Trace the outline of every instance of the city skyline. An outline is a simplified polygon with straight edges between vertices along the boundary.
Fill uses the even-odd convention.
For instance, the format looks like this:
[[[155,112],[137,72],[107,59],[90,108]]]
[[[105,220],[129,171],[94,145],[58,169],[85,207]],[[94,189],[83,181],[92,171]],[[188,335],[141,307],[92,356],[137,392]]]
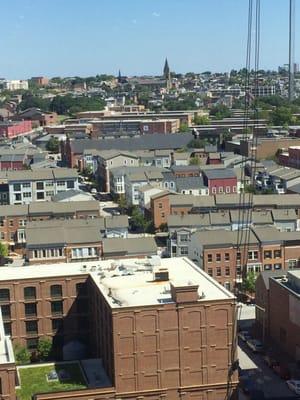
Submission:
[[[168,58],[171,70],[179,73],[200,72],[207,70],[223,72],[243,68],[245,64],[247,10],[248,2],[235,0],[187,1],[174,0],[139,2],[135,0],[124,2],[117,0],[112,3],[105,1],[86,0],[83,5],[77,1],[72,3],[72,9],[69,2],[62,3],[57,0],[51,1],[45,0],[38,9],[32,0],[13,0],[2,5],[2,13],[7,16],[2,22],[3,33],[0,42],[3,52],[0,62],[0,76],[10,79],[24,79],[34,75],[59,76],[90,76],[103,73],[117,75],[119,68],[124,75],[161,75],[165,58]],[[261,55],[260,68],[265,69],[275,69],[279,66],[288,62],[288,0],[283,0],[272,4],[272,0],[262,1],[261,33]],[[299,59],[298,43],[296,39],[295,60]],[[300,29],[296,23],[295,37],[299,37]],[[300,11],[296,6],[296,22]]]

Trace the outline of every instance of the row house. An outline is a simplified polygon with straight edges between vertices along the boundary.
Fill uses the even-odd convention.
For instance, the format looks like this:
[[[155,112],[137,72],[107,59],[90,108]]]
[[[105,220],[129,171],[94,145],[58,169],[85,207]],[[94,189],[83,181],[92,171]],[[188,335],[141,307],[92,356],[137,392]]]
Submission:
[[[37,170],[11,171],[7,171],[7,183],[9,187],[9,204],[28,204],[34,201],[49,201],[52,197],[58,193],[69,190],[78,190],[78,174],[76,170],[65,168],[45,168]]]
[[[235,173],[234,169],[225,168],[227,169],[208,169],[203,172],[204,183],[208,188],[210,195],[217,194],[233,194],[238,192],[238,185],[236,173]]]
[[[62,220],[73,219],[85,219],[100,218],[100,211],[98,201],[84,201],[82,202],[58,203],[52,202],[34,203],[34,202],[27,205],[7,205],[0,207],[0,231],[1,241],[7,244],[10,250],[22,253],[26,239],[25,238],[25,231],[27,223],[31,221],[36,221],[58,219]]]
[[[199,196],[189,195],[190,194],[182,195],[169,190],[162,194],[157,195],[151,199],[151,212],[156,229],[163,223],[167,223],[167,219],[169,215],[180,215],[205,213],[211,211],[242,210],[246,210],[252,208],[256,211],[273,210],[277,210],[278,214],[273,220],[284,230],[293,229],[294,223],[288,220],[296,214],[298,219],[300,208],[300,194],[287,194],[283,196],[278,194],[270,195],[253,195],[253,201],[249,202],[249,195],[242,204],[240,201],[240,195],[238,194]],[[159,198],[163,196],[163,201]]]
[[[10,121],[0,122],[0,137],[3,138],[9,139],[30,133],[32,130],[32,125],[31,121],[22,120],[20,121]]]
[[[26,227],[26,260],[31,264],[73,262],[79,261],[96,260],[100,259],[102,254],[102,236],[101,232],[103,219],[91,219],[84,220],[78,219],[76,220],[69,220],[63,221],[59,220],[43,221],[37,221],[29,222]]]

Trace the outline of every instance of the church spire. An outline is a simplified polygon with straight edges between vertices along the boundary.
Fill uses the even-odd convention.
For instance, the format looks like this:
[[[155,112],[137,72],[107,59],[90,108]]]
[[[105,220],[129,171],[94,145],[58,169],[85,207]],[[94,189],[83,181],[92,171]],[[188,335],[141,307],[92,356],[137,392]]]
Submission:
[[[166,57],[163,71],[163,75],[165,79],[170,79],[170,70],[167,58]]]

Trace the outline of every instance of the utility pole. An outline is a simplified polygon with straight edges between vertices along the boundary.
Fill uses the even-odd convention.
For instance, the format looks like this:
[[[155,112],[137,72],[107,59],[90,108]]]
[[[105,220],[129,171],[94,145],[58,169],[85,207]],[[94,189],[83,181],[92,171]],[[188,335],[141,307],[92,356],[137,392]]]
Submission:
[[[294,52],[295,30],[295,0],[290,0],[289,11],[289,94],[289,101],[292,101],[294,98]]]

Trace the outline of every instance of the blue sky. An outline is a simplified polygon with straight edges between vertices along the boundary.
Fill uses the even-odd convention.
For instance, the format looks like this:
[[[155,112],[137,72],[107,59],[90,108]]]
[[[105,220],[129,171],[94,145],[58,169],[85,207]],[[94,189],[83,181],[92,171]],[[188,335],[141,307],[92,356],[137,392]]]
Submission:
[[[56,76],[86,76],[104,73],[117,74],[119,67],[124,75],[143,74],[160,74],[166,55],[172,70],[177,72],[200,71],[228,71],[233,68],[242,68],[245,63],[245,52],[247,13],[248,0],[1,0],[0,69],[0,77],[15,78],[27,78],[35,75]],[[274,68],[288,61],[288,0],[261,0],[262,5],[261,50],[261,58],[260,67],[265,68]],[[300,35],[300,3],[296,0],[296,40]],[[299,41],[296,41],[295,51],[296,55],[295,59],[300,61]]]

